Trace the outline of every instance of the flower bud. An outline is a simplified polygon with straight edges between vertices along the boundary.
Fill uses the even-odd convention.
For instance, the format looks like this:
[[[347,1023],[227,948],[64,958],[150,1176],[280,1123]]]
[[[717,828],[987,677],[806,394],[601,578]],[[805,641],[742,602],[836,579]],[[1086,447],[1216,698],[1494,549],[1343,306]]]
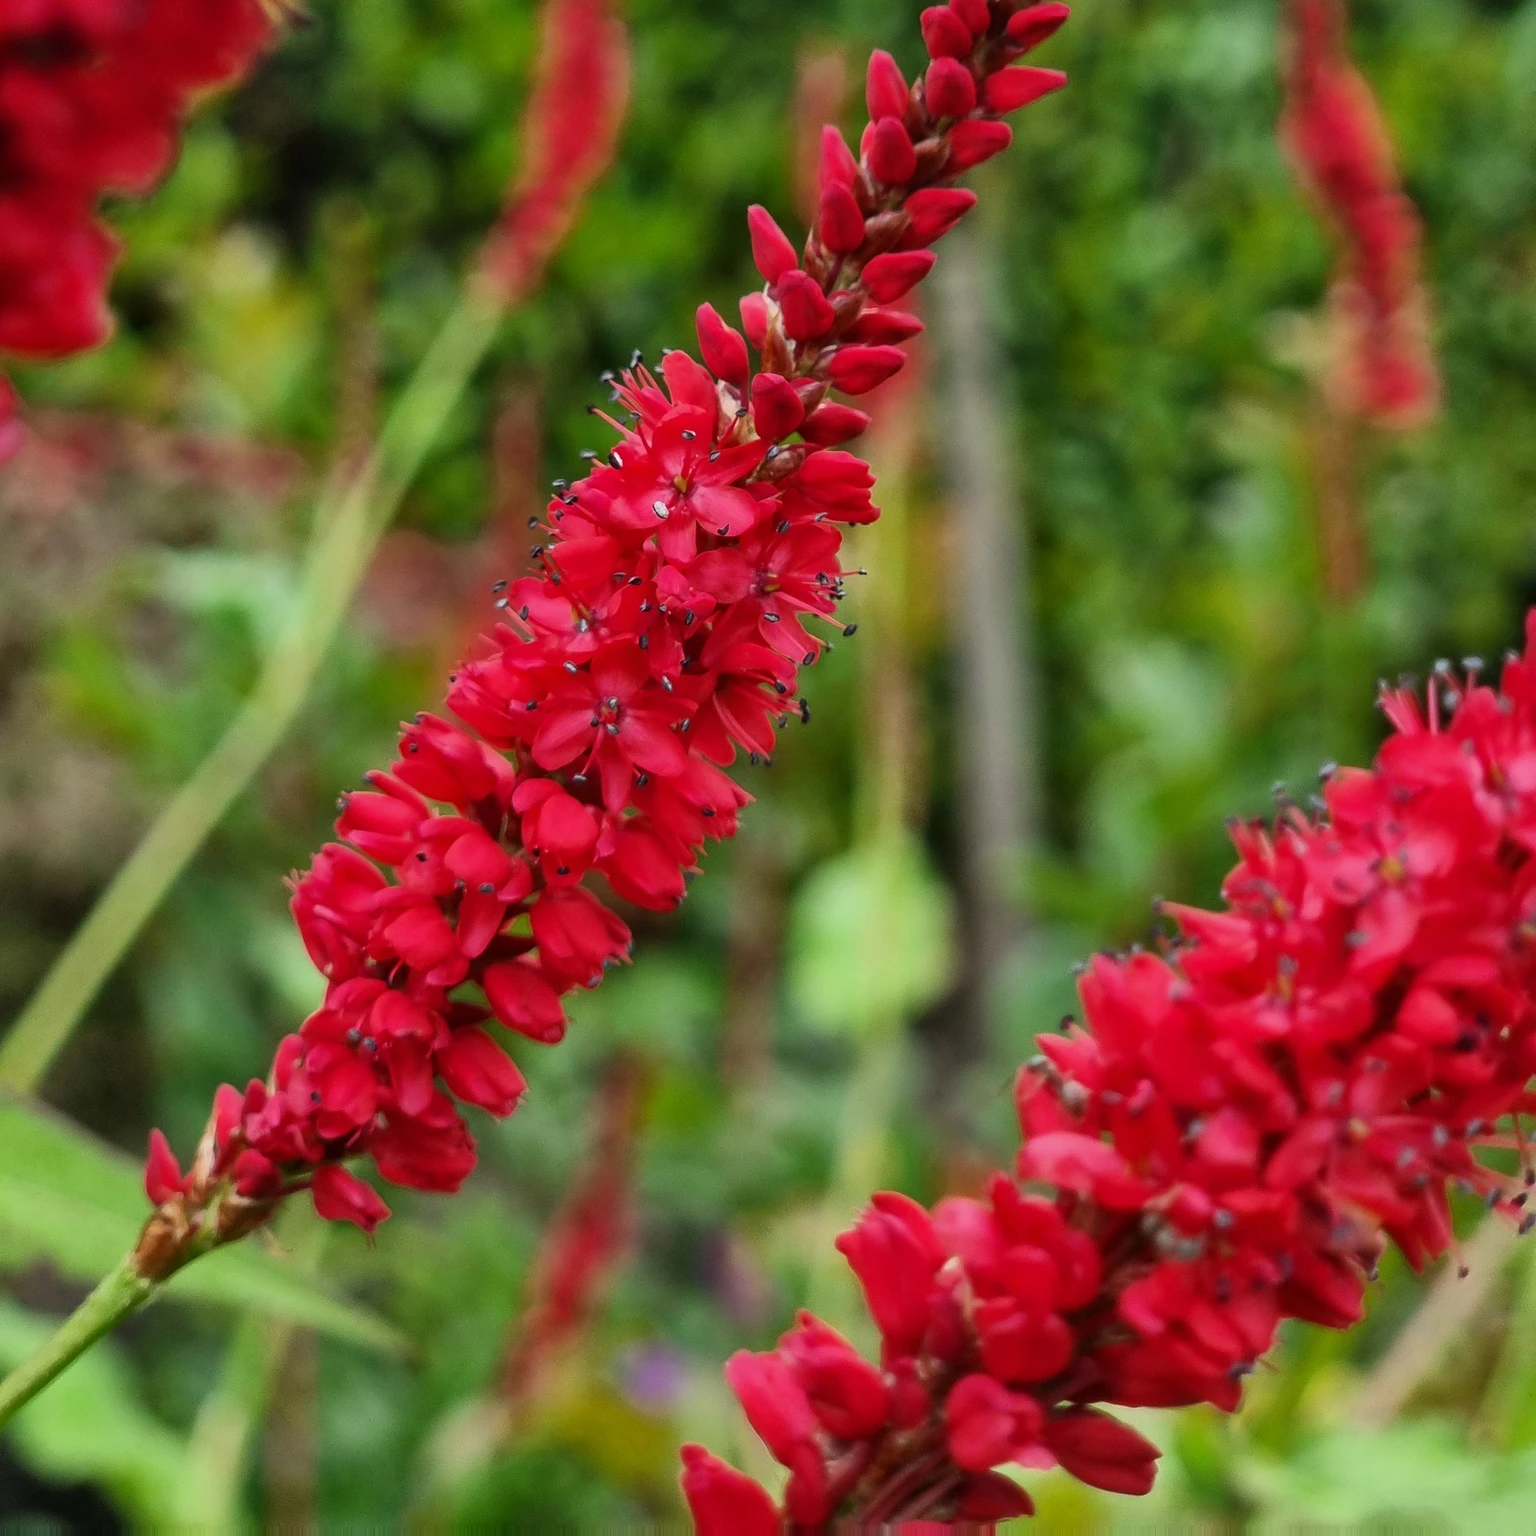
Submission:
[[[746,342],[741,333],[727,324],[711,304],[699,306],[696,317],[696,329],[704,363],[718,378],[739,388],[746,388],[750,364]]]
[[[975,41],[970,27],[949,6],[932,6],[922,12],[920,22],[924,43],[931,58],[962,58],[970,52]]]
[[[1066,86],[1067,76],[1062,71],[1028,66],[1020,66],[1003,70],[989,77],[982,87],[982,101],[989,111],[1006,114],[1019,109]]]
[[[926,71],[924,85],[925,99],[930,112],[937,118],[964,118],[975,108],[977,101],[976,82],[970,70],[956,58],[936,58]]]
[[[798,267],[798,258],[792,244],[767,209],[759,205],[752,205],[748,211],[748,223],[754,263],[767,283],[774,284],[787,272]]]
[[[829,183],[822,194],[818,217],[818,230],[822,242],[828,250],[840,255],[856,251],[863,243],[865,235],[865,220],[856,200],[848,186],[840,182]]]

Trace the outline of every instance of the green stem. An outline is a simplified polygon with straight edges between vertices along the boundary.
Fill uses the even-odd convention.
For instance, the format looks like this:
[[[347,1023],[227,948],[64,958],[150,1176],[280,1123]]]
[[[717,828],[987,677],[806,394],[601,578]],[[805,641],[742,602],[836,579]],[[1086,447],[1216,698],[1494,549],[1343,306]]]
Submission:
[[[323,496],[316,512],[317,537],[305,562],[292,619],[267,658],[251,694],[208,756],[168,803],[58,957],[0,1047],[0,1086],[34,1092],[81,1017],[174,883],[296,720],[375,550],[430,449],[493,339],[506,307],[487,293],[471,286],[453,310],[394,407],[369,460],[350,482]]]
[[[59,1329],[26,1360],[0,1382],[0,1428],[99,1339],[148,1302],[159,1287],[137,1273],[130,1256],[98,1285]]]

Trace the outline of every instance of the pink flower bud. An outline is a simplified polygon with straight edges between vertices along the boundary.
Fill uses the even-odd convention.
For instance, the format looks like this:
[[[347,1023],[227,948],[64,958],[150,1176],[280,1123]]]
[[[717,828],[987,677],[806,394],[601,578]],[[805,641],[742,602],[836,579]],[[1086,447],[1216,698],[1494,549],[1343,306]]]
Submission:
[[[866,101],[870,118],[877,121],[883,117],[903,118],[909,106],[909,91],[907,83],[894,59],[888,52],[877,50],[871,55],[866,78]]]
[[[248,1199],[270,1198],[278,1192],[282,1182],[280,1170],[275,1163],[258,1151],[247,1149],[234,1161],[233,1180],[237,1193]]]
[[[1126,1495],[1145,1495],[1153,1487],[1160,1451],[1141,1435],[1108,1415],[1090,1410],[1079,1410],[1050,1421],[1044,1427],[1042,1439],[1059,1462],[1072,1475],[1091,1486]]]
[[[774,284],[787,272],[798,267],[798,259],[794,247],[767,209],[758,204],[748,209],[748,222],[754,263],[767,283]]]
[[[949,172],[958,174],[986,161],[1009,146],[1014,138],[1009,124],[985,119],[969,119],[954,125],[949,134],[950,157],[946,167]]]
[[[869,415],[852,407],[830,401],[822,404],[801,423],[799,430],[806,441],[821,447],[833,447],[861,436],[869,427],[871,419]]]
[[[1029,6],[1015,13],[1009,20],[1005,35],[1009,43],[1021,52],[1028,52],[1052,36],[1070,16],[1070,6],[1053,2]]]
[[[852,188],[857,181],[858,163],[841,132],[836,126],[829,124],[824,126],[821,133],[819,167],[819,184],[823,190],[835,185]]]
[[[760,438],[768,442],[777,442],[800,427],[805,414],[803,402],[788,381],[776,374],[760,373],[752,380],[752,400],[753,422]]]
[[[848,185],[835,181],[828,184],[822,194],[818,217],[818,229],[822,242],[827,249],[837,254],[847,254],[858,250],[865,238],[865,219]]]
[[[960,18],[978,39],[985,35],[990,29],[992,21],[989,0],[949,0],[950,7]]]
[[[920,24],[925,45],[931,58],[960,58],[970,53],[975,41],[971,28],[949,6],[932,6],[921,13]]]
[[[899,117],[885,116],[871,123],[864,136],[863,149],[865,163],[875,180],[887,186],[904,186],[916,172],[916,155],[911,139]]]
[[[888,346],[844,346],[834,354],[829,369],[829,379],[835,387],[850,395],[867,393],[894,375],[904,365],[905,355],[899,348]]]
[[[913,193],[906,203],[911,222],[901,244],[908,249],[920,248],[934,243],[950,230],[976,204],[976,193],[964,188],[927,188]]]
[[[486,970],[483,981],[487,999],[498,1022],[541,1043],[557,1043],[564,1035],[567,1023],[558,993],[540,971],[530,964],[521,961],[493,965]]]
[[[784,274],[778,285],[778,299],[786,334],[792,341],[806,341],[820,338],[830,329],[836,317],[833,309],[819,285],[806,273],[797,269]]]
[[[178,1161],[163,1133],[156,1128],[149,1133],[147,1157],[144,1176],[144,1186],[150,1203],[158,1206],[175,1197],[183,1189],[183,1175]]]
[[[1028,66],[1020,66],[1003,70],[990,76],[983,85],[982,100],[988,110],[999,113],[1010,113],[1062,88],[1067,84],[1067,76],[1062,71]]]
[[[746,387],[749,371],[749,357],[746,344],[742,334],[727,324],[711,304],[699,306],[696,317],[696,329],[704,363],[717,377],[740,388]]]
[[[990,1376],[972,1373],[954,1385],[945,1404],[946,1443],[956,1466],[980,1474],[1011,1460],[1039,1440],[1045,1417],[1035,1398],[1012,1391]]]
[[[926,251],[887,252],[871,259],[864,267],[862,280],[871,297],[879,304],[893,303],[905,295],[931,272],[937,258],[933,253]]]
[[[742,297],[739,303],[739,310],[746,336],[753,348],[761,352],[766,344],[769,322],[769,311],[766,297],[760,293],[751,293]]]
[[[969,68],[956,58],[942,57],[936,59],[929,65],[924,82],[925,99],[930,112],[937,118],[963,118],[976,108],[977,92],[975,79]]]
[[[477,1106],[500,1119],[512,1114],[527,1088],[526,1080],[513,1062],[483,1029],[464,1026],[452,1032],[448,1045],[434,1056],[435,1066],[444,1083],[459,1099]]]
[[[917,316],[905,311],[870,305],[844,334],[847,341],[865,344],[898,344],[909,340],[925,331],[925,325]]]

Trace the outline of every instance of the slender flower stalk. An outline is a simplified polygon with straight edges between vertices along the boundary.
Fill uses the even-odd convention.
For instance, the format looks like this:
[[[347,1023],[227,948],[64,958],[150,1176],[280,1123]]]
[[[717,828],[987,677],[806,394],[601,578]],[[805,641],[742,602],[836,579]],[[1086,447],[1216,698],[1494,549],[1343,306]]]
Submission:
[[[197,94],[241,77],[273,36],[273,14],[261,0],[205,0],[193,7],[176,0],[104,0],[86,6],[66,0],[33,0],[0,13],[0,350],[38,359],[64,356],[100,345],[111,329],[105,294],[119,247],[95,213],[104,194],[143,195],[160,180],[174,160],[181,124]],[[0,378],[0,463],[21,443],[14,389]]]
[[[741,331],[705,304],[696,317],[702,364],[681,351],[611,376],[617,444],[576,483],[557,482],[537,556],[541,573],[510,584],[496,596],[505,621],[452,678],[448,703],[463,725],[424,714],[403,729],[398,760],[341,802],[338,836],[294,882],[294,919],[328,989],[324,1006],[281,1044],[268,1077],[221,1090],[195,1157],[185,1173],[160,1133],[152,1135],[145,1186],[155,1207],[131,1264],[157,1282],[200,1254],[262,1226],[288,1196],[307,1191],[321,1216],[373,1230],[389,1213],[379,1194],[345,1165],[366,1155],[385,1181],[426,1191],[456,1191],[477,1160],[461,1101],[502,1117],[514,1111],[526,1084],[490,1026],[552,1045],[566,1032],[563,996],[629,956],[628,925],[581,882],[596,874],[621,901],[662,912],[680,902],[706,840],[732,835],[748,796],[722,771],[742,752],[766,758],[792,715],[807,715],[796,682],[827,642],[809,625],[833,620],[843,589],[838,525],[875,519],[868,466],[837,447],[861,434],[869,418],[831,395],[864,395],[898,371],[920,322],[896,305],[933,267],[930,248],[976,201],[953,180],[1011,142],[1002,116],[1064,85],[1059,71],[1008,65],[1060,26],[1068,8],[994,1],[923,13],[933,65],[910,87],[889,54],[873,56],[866,88],[872,117],[857,157],[834,127],[824,132],[819,216],[801,257],[765,208],[753,207],[747,222],[764,288],[743,298]]]
[[[983,1200],[946,1198],[933,1211],[884,1193],[838,1245],[860,1279],[884,1344],[878,1369],[805,1314],[772,1354],[735,1356],[726,1370],[755,1428],[790,1473],[782,1516],[801,1530],[912,1519],[989,1521],[1028,1511],[1029,1500],[998,1468],[1059,1466],[1096,1487],[1133,1494],[1152,1487],[1157,1450],[1097,1407],[1210,1404],[1229,1411],[1286,1317],[1343,1329],[1361,1319],[1365,1290],[1389,1242],[1416,1268],[1455,1248],[1447,1195],[1454,1188],[1479,1196],[1527,1233],[1536,1223],[1525,1207],[1536,1178],[1522,1123],[1536,1096],[1536,610],[1530,615],[1525,655],[1508,657],[1498,688],[1483,683],[1481,662],[1439,663],[1424,695],[1384,689],[1380,703],[1395,731],[1370,770],[1326,768],[1316,812],[1284,806],[1274,825],[1233,823],[1238,856],[1220,912],[1164,906],[1174,930],[1153,950],[1094,958],[1079,983],[1085,1023],[1040,1040],[1042,1055],[1021,1071],[1015,1096],[1024,1137],[1015,1175],[995,1174]],[[686,1452],[683,1482],[702,1533],[778,1528],[781,1513],[761,1491],[696,1447]],[[1516,1156],[1514,1173],[1478,1161],[1485,1149]]]
[[[1402,188],[1389,130],[1368,83],[1351,62],[1348,46],[1348,15],[1344,0],[1290,0],[1286,23],[1285,102],[1280,135],[1299,178],[1341,239],[1340,263],[1331,298],[1336,352],[1327,391],[1334,410],[1396,431],[1424,425],[1438,410],[1441,386],[1429,337],[1428,296],[1420,272],[1421,227],[1418,213]]]

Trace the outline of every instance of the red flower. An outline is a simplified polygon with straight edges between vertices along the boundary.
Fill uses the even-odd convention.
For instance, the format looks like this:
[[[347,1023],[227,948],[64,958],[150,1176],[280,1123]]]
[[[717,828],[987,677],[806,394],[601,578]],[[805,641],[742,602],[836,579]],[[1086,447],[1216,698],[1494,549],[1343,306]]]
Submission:
[[[989,114],[936,123],[889,63],[875,62],[870,89],[884,105],[860,166],[837,134],[827,140],[827,231],[847,259],[829,262],[819,226],[800,255],[761,209],[750,216],[753,250],[768,286],[743,304],[744,337],[706,308],[697,315],[703,365],[679,351],[613,378],[618,443],[577,483],[556,482],[537,574],[499,592],[503,624],[454,677],[448,703],[463,725],[424,714],[402,730],[398,760],[341,803],[338,837],[293,884],[292,910],[308,951],[329,983],[324,1006],[281,1046],[267,1081],[224,1097],[187,1182],[156,1146],[150,1182],[162,1205],[183,1203],[186,1231],[212,1206],[242,1231],[264,1219],[286,1190],[308,1184],[322,1213],[370,1227],[383,1216],[367,1186],[339,1172],[343,1161],[370,1155],[384,1180],[423,1190],[455,1191],[475,1166],[475,1143],[458,1105],[504,1116],[517,1107],[525,1080],[489,1027],[492,1021],[532,1041],[556,1043],[568,1028],[563,997],[627,955],[630,930],[583,881],[600,874],[616,897],[659,912],[677,904],[708,840],[732,835],[748,797],[719,770],[740,748],[766,756],[796,705],[798,670],[820,654],[816,623],[833,619],[842,594],[838,525],[876,517],[869,466],[826,445],[855,435],[867,418],[828,398],[833,388],[866,389],[899,366],[915,320],[888,307],[932,266],[926,250],[975,200],[950,182],[944,136]],[[948,1257],[924,1211],[891,1195],[847,1242],[888,1332],[886,1374],[809,1319],[763,1364],[738,1366],[744,1387],[791,1466],[791,1516],[820,1521],[848,1491],[823,1465],[822,1440],[920,1421],[932,1404],[912,1362],[925,1347],[950,1358],[966,1344],[962,1296],[937,1273]],[[538,176],[520,191],[481,277],[502,285],[568,210],[566,158],[612,136],[585,96],[615,79],[617,25],[591,0],[557,0],[550,10],[539,90]],[[1023,52],[986,13],[974,66],[977,82]],[[1040,1309],[990,1320],[991,1335],[1056,1338],[1058,1314]],[[760,1516],[763,1507],[728,1479],[700,1471],[704,1492]],[[955,1498],[988,1510],[1009,1504],[995,1486],[961,1481]],[[866,210],[860,189],[876,174],[886,188],[881,211]]]

